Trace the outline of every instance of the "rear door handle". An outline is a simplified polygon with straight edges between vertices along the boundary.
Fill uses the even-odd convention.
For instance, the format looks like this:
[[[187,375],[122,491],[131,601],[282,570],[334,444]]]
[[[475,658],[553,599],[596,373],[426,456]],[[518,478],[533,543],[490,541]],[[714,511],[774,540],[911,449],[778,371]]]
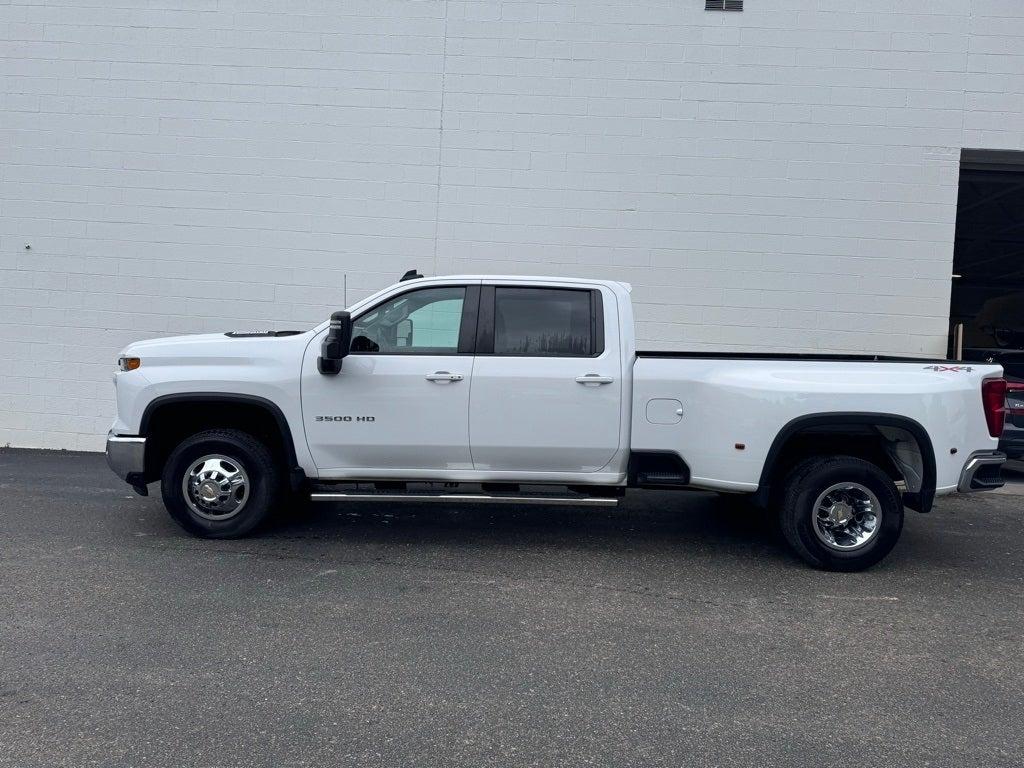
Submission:
[[[603,376],[591,373],[574,378],[576,382],[584,385],[593,384],[599,385],[612,383],[615,380],[611,377]]]
[[[426,380],[436,382],[455,382],[463,380],[464,376],[462,374],[452,373],[445,371],[438,371],[425,376]]]

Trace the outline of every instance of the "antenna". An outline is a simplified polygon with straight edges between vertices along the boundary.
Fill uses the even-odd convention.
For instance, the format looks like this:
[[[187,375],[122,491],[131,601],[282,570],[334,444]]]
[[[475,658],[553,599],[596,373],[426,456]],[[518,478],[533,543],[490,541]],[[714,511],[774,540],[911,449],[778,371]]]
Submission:
[[[343,280],[344,302],[344,306],[347,310],[348,305],[347,294],[347,273],[343,273]]]

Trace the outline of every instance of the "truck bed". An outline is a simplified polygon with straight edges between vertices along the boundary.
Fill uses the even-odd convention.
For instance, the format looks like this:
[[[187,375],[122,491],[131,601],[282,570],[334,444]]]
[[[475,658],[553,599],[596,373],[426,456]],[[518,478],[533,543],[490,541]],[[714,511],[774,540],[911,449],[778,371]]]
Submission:
[[[694,486],[731,491],[755,491],[775,439],[796,425],[826,420],[886,426],[891,441],[917,434],[930,445],[919,450],[934,453],[938,494],[955,491],[965,458],[961,452],[969,447],[996,450],[998,441],[988,434],[980,389],[984,378],[1001,376],[1001,367],[970,362],[862,355],[639,351],[633,367],[633,404],[630,445],[634,451],[675,451],[686,464]]]

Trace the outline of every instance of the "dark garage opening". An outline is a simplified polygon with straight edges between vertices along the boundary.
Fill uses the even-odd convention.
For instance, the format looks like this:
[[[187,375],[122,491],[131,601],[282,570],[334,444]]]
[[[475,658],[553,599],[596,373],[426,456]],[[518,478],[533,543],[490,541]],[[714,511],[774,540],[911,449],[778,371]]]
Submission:
[[[962,359],[995,362],[1004,366],[1008,378],[1024,380],[1024,152],[964,149],[961,158],[951,303],[951,357],[959,353],[958,326],[962,326]]]

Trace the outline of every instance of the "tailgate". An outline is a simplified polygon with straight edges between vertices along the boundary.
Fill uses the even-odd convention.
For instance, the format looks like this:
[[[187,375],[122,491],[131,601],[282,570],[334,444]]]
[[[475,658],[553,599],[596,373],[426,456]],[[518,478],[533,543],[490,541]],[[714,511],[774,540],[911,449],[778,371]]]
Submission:
[[[1024,428],[1024,382],[1008,382],[1006,398],[1007,422],[1017,428]]]

